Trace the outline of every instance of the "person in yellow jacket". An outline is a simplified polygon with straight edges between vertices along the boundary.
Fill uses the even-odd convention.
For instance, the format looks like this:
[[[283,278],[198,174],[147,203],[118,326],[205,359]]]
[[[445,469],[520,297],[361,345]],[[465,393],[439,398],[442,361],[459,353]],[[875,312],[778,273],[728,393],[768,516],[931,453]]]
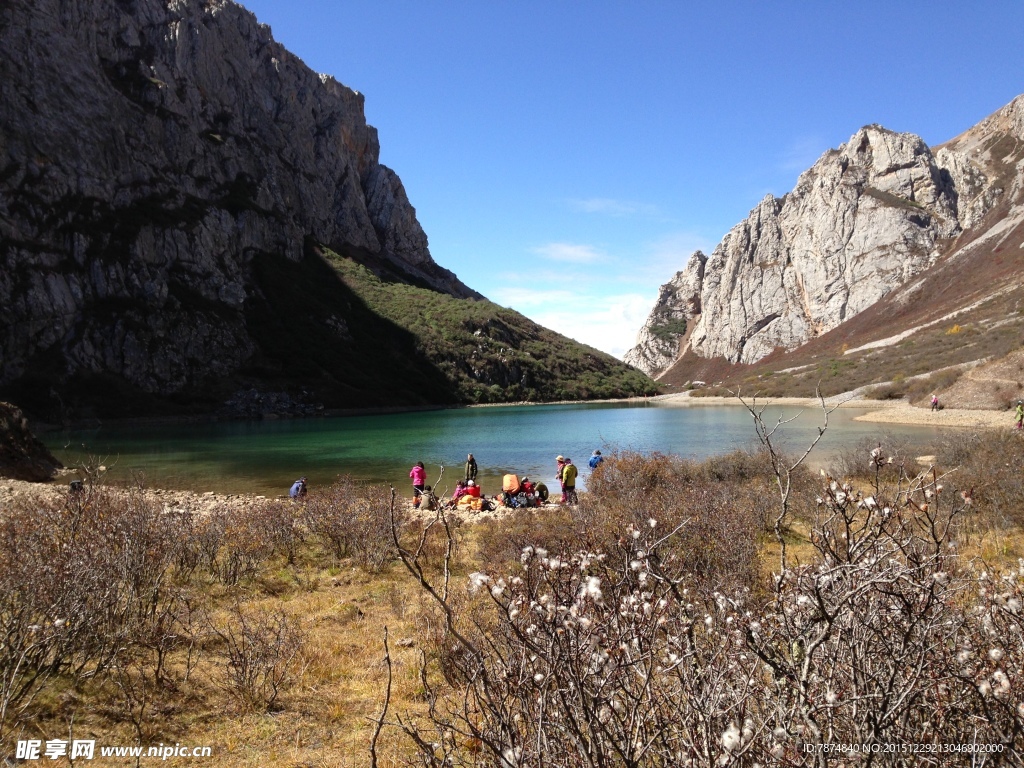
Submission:
[[[567,456],[564,461],[564,465],[561,472],[564,491],[564,501],[568,504],[578,504],[578,499],[575,488],[578,469]]]

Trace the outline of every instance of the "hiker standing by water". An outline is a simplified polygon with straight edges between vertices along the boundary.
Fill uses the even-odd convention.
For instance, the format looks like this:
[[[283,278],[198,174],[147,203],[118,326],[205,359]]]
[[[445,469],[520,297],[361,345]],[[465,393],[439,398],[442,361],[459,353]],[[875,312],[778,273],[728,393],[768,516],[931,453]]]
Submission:
[[[600,450],[595,450],[593,454],[588,463],[591,470],[596,470],[600,463],[604,460]]]
[[[562,471],[563,495],[563,502],[572,505],[579,503],[575,488],[576,480],[579,471],[570,458],[566,457]]]
[[[477,463],[472,453],[467,455],[467,461],[465,467],[465,476],[464,480],[468,483],[471,480],[475,481],[477,477],[478,467]]]
[[[424,491],[426,475],[425,468],[423,462],[419,461],[411,468],[409,475],[412,480],[414,493],[414,501],[420,497]]]
[[[556,475],[556,479],[559,481],[561,494],[561,503],[564,504],[566,500],[565,484],[563,478],[563,471],[565,464],[565,459],[561,454],[556,457],[556,464],[557,468]]]

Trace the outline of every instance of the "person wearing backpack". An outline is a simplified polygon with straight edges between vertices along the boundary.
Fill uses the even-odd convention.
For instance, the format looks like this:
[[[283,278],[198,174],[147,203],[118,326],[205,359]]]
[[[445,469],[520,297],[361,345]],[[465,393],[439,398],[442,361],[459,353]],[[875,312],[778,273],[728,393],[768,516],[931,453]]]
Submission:
[[[564,503],[573,505],[578,503],[578,498],[575,490],[575,486],[578,470],[570,458],[566,457],[564,465],[562,469],[562,480],[564,491]]]

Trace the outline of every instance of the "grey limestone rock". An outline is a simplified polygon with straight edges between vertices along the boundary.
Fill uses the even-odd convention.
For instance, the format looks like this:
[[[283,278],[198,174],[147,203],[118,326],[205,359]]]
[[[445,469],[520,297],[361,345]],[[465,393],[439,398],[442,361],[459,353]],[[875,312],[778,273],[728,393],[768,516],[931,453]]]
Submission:
[[[696,272],[690,265],[662,287],[657,303],[626,360],[650,374],[659,376],[687,349],[704,358],[720,357],[734,363],[752,363],[779,349],[792,349],[834,328],[931,267],[952,239],[980,222],[1004,194],[1008,178],[1019,184],[1020,172],[1000,165],[998,136],[1024,137],[1024,98],[1020,98],[973,129],[932,152],[919,137],[874,125],[863,128],[837,150],[830,150],[799,178],[795,188],[782,198],[766,197],[726,236]],[[669,318],[687,319],[686,330],[673,337],[655,332]]]

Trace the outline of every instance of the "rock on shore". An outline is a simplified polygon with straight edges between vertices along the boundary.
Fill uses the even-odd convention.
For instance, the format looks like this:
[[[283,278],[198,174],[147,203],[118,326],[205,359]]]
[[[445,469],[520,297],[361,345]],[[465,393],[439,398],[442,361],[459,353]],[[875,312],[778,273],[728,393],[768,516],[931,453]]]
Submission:
[[[18,408],[8,403],[0,402],[0,477],[14,478],[25,481],[38,482],[49,480],[62,465],[52,454],[29,430],[27,420]]]

